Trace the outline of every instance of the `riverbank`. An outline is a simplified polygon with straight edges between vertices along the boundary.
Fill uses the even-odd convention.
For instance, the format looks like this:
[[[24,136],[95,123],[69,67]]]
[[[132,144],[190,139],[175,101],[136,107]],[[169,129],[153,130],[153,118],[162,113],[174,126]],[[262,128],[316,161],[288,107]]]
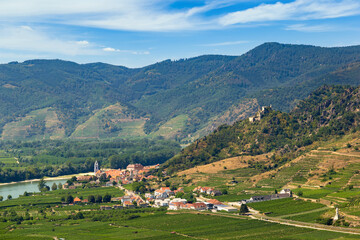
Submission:
[[[94,173],[93,172],[89,172],[87,173],[81,173],[68,175],[64,175],[55,177],[45,177],[44,179],[45,181],[62,180],[66,180],[72,178],[73,176],[77,176],[92,175],[93,177]],[[40,179],[31,179],[29,180],[19,181],[7,183],[0,183],[0,186],[12,185],[13,184],[23,183],[36,182],[40,181]]]

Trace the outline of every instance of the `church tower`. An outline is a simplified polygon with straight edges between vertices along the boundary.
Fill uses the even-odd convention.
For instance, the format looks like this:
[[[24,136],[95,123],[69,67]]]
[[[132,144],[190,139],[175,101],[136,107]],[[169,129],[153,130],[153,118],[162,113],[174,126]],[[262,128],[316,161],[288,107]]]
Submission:
[[[98,170],[99,172],[99,166],[97,160],[94,164],[94,173],[95,175]]]

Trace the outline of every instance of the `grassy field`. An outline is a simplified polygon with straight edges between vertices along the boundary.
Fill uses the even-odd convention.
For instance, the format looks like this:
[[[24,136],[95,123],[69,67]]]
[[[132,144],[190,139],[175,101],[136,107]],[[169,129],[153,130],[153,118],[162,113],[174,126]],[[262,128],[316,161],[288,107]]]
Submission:
[[[286,217],[284,217],[284,219],[288,219],[297,221],[306,222],[316,223],[317,222],[316,220],[324,214],[328,212],[330,210],[323,210],[319,211],[311,212],[303,214],[302,214]]]
[[[291,214],[303,212],[312,210],[325,207],[324,205],[317,203],[309,202],[301,200],[294,200],[290,198],[286,198],[284,199],[274,200],[261,202],[253,203],[248,204],[248,206],[265,213],[270,213],[267,215],[272,216],[278,216]]]
[[[9,223],[0,223],[0,229],[1,239],[51,239],[55,238],[76,239],[169,239],[186,239],[190,238],[207,239],[360,239],[360,236],[308,229],[294,227],[248,219],[240,219],[217,216],[198,215],[189,213],[170,215],[162,211],[141,213],[133,211],[128,211],[128,215],[137,216],[125,218],[120,217],[117,219],[112,216],[117,214],[121,215],[120,210],[113,210],[106,213],[99,213],[109,215],[111,220],[94,221],[86,217],[95,213],[84,213],[85,219],[77,220],[71,220],[64,218],[58,218],[55,223],[49,218],[36,221],[25,221],[20,225]]]

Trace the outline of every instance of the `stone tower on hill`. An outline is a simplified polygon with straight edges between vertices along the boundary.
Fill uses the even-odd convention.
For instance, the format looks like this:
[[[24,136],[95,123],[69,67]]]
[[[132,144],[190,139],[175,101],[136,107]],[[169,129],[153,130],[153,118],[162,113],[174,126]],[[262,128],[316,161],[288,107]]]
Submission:
[[[94,164],[94,173],[95,175],[98,170],[99,172],[99,166],[97,160]]]

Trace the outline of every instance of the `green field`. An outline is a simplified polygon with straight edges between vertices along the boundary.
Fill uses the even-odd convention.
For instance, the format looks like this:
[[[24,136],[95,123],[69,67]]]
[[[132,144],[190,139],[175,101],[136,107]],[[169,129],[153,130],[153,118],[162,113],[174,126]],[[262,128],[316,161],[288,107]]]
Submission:
[[[253,203],[247,205],[251,207],[264,213],[270,213],[267,215],[272,216],[278,216],[299,213],[316,209],[325,207],[324,205],[317,203],[309,202],[301,200],[294,200],[290,198],[287,198],[283,199],[275,200]]]
[[[127,218],[119,217],[119,219],[114,218],[115,214],[123,215],[120,210],[110,210],[103,214],[111,215],[110,220],[94,221],[86,217],[92,213],[88,213],[84,212],[85,219],[79,220],[73,220],[57,217],[55,222],[51,221],[51,218],[34,221],[25,221],[20,225],[8,223],[0,223],[0,229],[1,239],[51,239],[55,238],[76,239],[169,239],[257,239],[359,239],[360,236],[301,228],[292,227],[283,225],[247,219],[232,218],[220,216],[216,216],[198,215],[186,213],[182,214],[169,215],[161,211],[140,213],[135,210],[127,212],[129,215],[136,216]]]

